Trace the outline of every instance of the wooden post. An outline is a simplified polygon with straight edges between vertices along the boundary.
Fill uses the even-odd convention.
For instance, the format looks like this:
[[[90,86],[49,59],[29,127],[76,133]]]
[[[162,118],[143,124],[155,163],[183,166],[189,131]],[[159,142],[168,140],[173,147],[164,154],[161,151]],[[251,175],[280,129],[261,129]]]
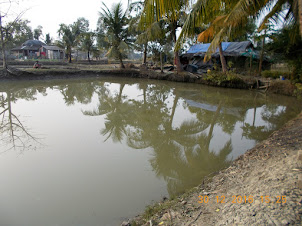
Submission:
[[[161,69],[161,73],[163,73],[163,61],[162,56],[162,52],[161,50],[160,55]]]

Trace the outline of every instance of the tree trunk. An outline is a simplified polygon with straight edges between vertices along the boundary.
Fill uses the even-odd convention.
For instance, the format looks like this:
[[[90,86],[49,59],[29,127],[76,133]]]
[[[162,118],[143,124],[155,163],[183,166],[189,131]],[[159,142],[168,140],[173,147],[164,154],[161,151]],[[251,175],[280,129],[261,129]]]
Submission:
[[[2,51],[3,65],[3,69],[7,69],[7,63],[5,51],[4,35],[4,33],[2,25],[2,16],[0,13],[0,28],[1,44]]]
[[[251,52],[250,61],[250,77],[252,74],[252,61],[253,57],[252,59],[252,54]]]
[[[219,43],[219,48],[220,60],[222,65],[222,69],[223,73],[226,73],[227,71],[227,67],[225,58],[223,54],[222,45],[223,44]]]
[[[258,75],[261,76],[262,67],[263,59],[264,52],[265,38],[265,34],[262,41],[262,46],[259,62],[259,68]],[[266,32],[265,33],[266,35]]]
[[[143,60],[143,64],[146,64],[147,56],[147,43],[145,43],[144,46],[144,51]]]
[[[298,0],[298,15],[299,13],[298,18],[299,16],[298,20],[299,18],[300,33],[301,38],[302,36],[302,0]]]
[[[161,68],[160,66],[161,70],[161,73],[163,73],[163,64],[162,51],[160,53],[160,58]]]
[[[178,73],[179,72],[183,71],[182,64],[181,66],[180,58],[178,52],[179,51],[174,50],[174,62],[177,68]],[[175,44],[177,40],[176,38],[176,34],[177,22],[173,22],[172,28],[173,26],[172,33],[172,37],[174,44]]]
[[[222,101],[220,101],[218,106],[212,119],[210,128],[206,142],[206,146],[204,146],[208,148],[206,149],[209,150],[209,148],[210,142],[213,136],[213,133],[214,127],[216,124],[216,122],[220,113],[222,105]]]
[[[90,63],[90,52],[88,50],[88,60]]]
[[[72,63],[72,54],[70,52],[69,57],[69,63]]]
[[[122,55],[120,53],[119,55],[120,67],[121,69],[125,68],[125,67],[122,60]]]

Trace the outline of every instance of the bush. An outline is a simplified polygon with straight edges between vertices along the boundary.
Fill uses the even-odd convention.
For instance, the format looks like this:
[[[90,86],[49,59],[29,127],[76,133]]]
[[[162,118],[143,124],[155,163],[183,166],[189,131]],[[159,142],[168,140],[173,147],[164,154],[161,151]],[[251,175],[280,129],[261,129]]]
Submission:
[[[228,72],[225,74],[221,72],[212,72],[212,70],[209,74],[208,72],[206,76],[204,79],[208,84],[217,86],[235,88],[246,88],[247,84],[245,84],[245,83],[240,76],[232,72]]]
[[[281,76],[282,76],[287,79],[290,79],[291,75],[291,72],[280,71],[266,70],[264,71],[262,71],[261,76],[266,77],[264,78],[268,78],[271,77],[269,78],[279,79],[280,77]]]

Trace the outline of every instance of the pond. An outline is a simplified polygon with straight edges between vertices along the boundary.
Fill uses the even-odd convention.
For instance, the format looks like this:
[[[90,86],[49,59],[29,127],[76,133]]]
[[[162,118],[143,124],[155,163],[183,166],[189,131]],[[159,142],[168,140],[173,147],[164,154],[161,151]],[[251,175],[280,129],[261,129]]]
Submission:
[[[173,197],[201,183],[204,177],[229,165],[231,161],[269,136],[272,132],[297,115],[301,110],[301,103],[294,98],[272,95],[243,90],[236,90],[208,87],[202,85],[133,79],[107,77],[96,79],[84,79],[0,82],[0,116],[1,120],[0,137],[0,225],[117,225],[124,220],[143,211],[146,206],[165,197]]]

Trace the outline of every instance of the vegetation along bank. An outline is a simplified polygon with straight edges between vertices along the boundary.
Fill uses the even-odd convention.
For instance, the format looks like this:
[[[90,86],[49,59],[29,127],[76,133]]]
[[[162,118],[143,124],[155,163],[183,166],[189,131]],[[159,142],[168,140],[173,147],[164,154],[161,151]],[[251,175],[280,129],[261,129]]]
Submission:
[[[302,92],[302,86],[299,82],[295,84],[288,80],[274,79],[256,76],[247,76],[231,72],[225,73],[215,71],[204,74],[196,74],[184,71],[179,73],[171,71],[165,71],[162,73],[158,70],[142,69],[135,66],[124,69],[112,68],[115,66],[100,66],[102,67],[93,66],[87,67],[72,65],[74,67],[68,66],[54,65],[53,68],[45,65],[44,69],[22,69],[10,68],[9,73],[4,70],[0,71],[0,80],[18,80],[39,79],[37,80],[60,78],[90,77],[115,76],[139,78],[163,80],[178,82],[194,83],[220,87],[242,89],[255,89],[262,92],[268,92],[292,96],[301,96]]]

